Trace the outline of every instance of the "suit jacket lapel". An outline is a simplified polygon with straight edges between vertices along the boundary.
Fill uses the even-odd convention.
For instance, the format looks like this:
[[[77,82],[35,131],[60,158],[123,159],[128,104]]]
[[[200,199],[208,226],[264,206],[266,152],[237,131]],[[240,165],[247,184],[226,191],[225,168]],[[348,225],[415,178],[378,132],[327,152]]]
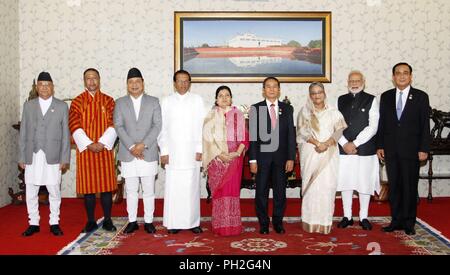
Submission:
[[[38,114],[36,114],[39,119],[43,119],[44,117],[42,113],[42,111],[41,107],[39,103],[39,99],[38,97],[35,101],[35,108],[34,106],[35,112]]]
[[[405,117],[412,107],[411,106],[411,105],[416,97],[414,96],[415,94],[415,90],[411,87],[407,98],[405,102],[405,106],[403,110],[402,115],[400,119],[401,121]]]
[[[390,105],[389,108],[391,110],[393,117],[397,119],[398,121],[396,109],[397,104],[396,99],[396,89],[394,88],[389,96],[390,96],[389,101],[388,101]]]
[[[283,113],[282,106],[280,105],[282,105],[281,101],[278,101],[278,115],[277,126],[281,120]]]
[[[134,120],[135,121],[137,121],[135,113],[134,106],[132,100],[131,95],[129,95],[126,101],[126,104],[128,108],[130,114]]]
[[[56,99],[52,98],[52,102],[47,111],[43,117],[45,119],[47,119],[50,115],[48,114],[54,112],[55,106],[55,100]],[[42,112],[41,113],[42,115]]]
[[[268,133],[271,133],[271,120],[269,107],[267,105],[266,100],[265,100],[260,103],[260,109],[261,107],[266,109],[266,121],[267,129]],[[259,110],[258,111],[259,113]]]
[[[141,119],[143,111],[143,106],[147,106],[144,103],[144,102],[146,99],[145,94],[143,94],[141,99],[139,111],[137,122],[139,122],[140,118]]]

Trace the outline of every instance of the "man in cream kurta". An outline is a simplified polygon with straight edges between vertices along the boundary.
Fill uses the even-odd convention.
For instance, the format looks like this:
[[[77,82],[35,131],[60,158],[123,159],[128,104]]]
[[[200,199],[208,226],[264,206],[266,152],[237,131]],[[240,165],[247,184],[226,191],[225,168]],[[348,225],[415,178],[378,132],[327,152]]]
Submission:
[[[37,88],[39,97],[29,101],[24,104],[21,123],[19,145],[20,150],[19,155],[19,166],[25,170],[26,196],[26,201],[29,220],[29,226],[22,236],[30,236],[40,231],[39,222],[40,221],[38,195],[40,186],[45,185],[49,193],[50,213],[50,231],[56,236],[64,235],[59,225],[59,218],[61,199],[60,182],[61,184],[61,170],[68,168],[70,157],[70,134],[68,126],[68,107],[66,103],[53,97],[54,88],[50,73],[43,72],[38,75]]]
[[[136,68],[131,68],[128,73],[127,78],[127,88],[129,95],[119,98],[116,102],[114,113],[114,123],[120,142],[118,155],[117,159],[121,161],[121,174],[125,181],[127,208],[129,222],[124,231],[127,235],[138,229],[137,216],[139,193],[139,185],[141,184],[143,192],[144,216],[144,230],[148,233],[155,233],[156,229],[153,224],[153,219],[155,199],[154,186],[157,169],[158,153],[157,138],[161,130],[161,109],[157,98],[144,94],[144,80],[140,71]]]
[[[189,92],[191,79],[189,73],[185,71],[177,71],[174,75],[174,85],[176,93],[163,99],[161,106],[162,110],[162,130],[158,140],[161,157],[161,163],[165,168],[166,172],[163,225],[167,228],[170,234],[176,234],[182,229],[191,229],[193,233],[201,233],[200,222],[200,171],[202,151],[202,129],[205,113],[203,100],[200,96]]]
[[[376,144],[375,137],[378,128],[379,110],[377,101],[374,96],[364,92],[365,80],[363,74],[358,71],[351,71],[348,77],[348,93],[339,97],[338,102],[338,108],[345,118],[348,128],[344,130],[343,134],[339,141],[340,151],[340,162],[337,191],[341,191],[343,204],[344,216],[338,227],[343,228],[353,224],[352,213],[352,208],[353,192],[357,190],[360,204],[359,219],[359,225],[365,230],[371,230],[372,226],[368,219],[368,212],[370,200],[370,196],[380,192],[379,171],[379,163],[376,154]]]

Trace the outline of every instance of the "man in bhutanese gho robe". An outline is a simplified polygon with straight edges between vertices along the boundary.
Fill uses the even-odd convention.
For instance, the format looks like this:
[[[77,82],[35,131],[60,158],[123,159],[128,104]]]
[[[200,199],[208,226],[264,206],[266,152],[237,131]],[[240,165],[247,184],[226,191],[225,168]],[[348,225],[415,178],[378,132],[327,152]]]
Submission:
[[[69,114],[69,127],[77,148],[76,153],[77,168],[76,169],[76,189],[78,194],[83,194],[84,196],[88,220],[86,225],[82,231],[83,233],[90,232],[98,228],[95,218],[96,193],[100,193],[101,202],[104,214],[104,218],[102,228],[108,231],[115,231],[116,229],[111,220],[112,196],[112,192],[117,189],[117,181],[115,171],[114,156],[112,151],[117,135],[114,128],[113,121],[113,113],[115,104],[113,98],[105,94],[100,91],[100,77],[99,73],[96,69],[90,68],[84,72],[84,83],[86,90],[75,98],[71,104]]]

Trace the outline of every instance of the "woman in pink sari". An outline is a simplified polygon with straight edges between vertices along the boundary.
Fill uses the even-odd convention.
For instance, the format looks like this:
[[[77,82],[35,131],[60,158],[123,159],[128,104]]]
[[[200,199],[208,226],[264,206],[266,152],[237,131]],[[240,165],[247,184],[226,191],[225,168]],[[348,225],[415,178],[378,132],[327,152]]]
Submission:
[[[212,197],[212,229],[214,233],[223,236],[230,236],[240,234],[242,230],[240,208],[240,190],[242,173],[243,161],[245,151],[248,147],[248,136],[245,125],[245,121],[243,113],[236,106],[231,106],[232,94],[230,88],[226,86],[220,86],[216,92],[216,106],[210,111],[205,119],[203,130],[203,166],[208,176],[208,182]]]

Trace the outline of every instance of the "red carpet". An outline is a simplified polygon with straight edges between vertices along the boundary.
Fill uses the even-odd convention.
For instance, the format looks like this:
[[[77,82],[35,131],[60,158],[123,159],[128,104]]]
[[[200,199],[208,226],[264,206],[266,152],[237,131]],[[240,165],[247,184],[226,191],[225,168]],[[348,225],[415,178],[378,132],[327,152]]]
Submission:
[[[0,228],[0,254],[45,254],[54,255],[70,242],[77,238],[86,221],[86,216],[82,199],[63,199],[61,210],[61,227],[64,232],[64,236],[60,237],[55,237],[49,232],[48,219],[49,210],[47,206],[40,206],[41,216],[41,232],[26,238],[20,235],[28,226],[27,221],[26,206],[22,205],[18,206],[14,205],[10,205],[0,208],[0,217],[1,221]],[[426,199],[422,199],[418,208],[418,217],[435,228],[448,238],[450,238],[450,198],[435,198],[432,203],[428,203]],[[389,207],[388,203],[383,203],[371,202],[369,216],[389,216]],[[300,216],[300,199],[288,199],[286,212],[286,216],[296,217]],[[254,202],[252,199],[241,199],[241,209],[244,217],[255,217]],[[120,217],[126,216],[126,207],[124,202],[113,207],[113,216]],[[202,217],[207,217],[211,215],[211,206],[202,200]],[[157,200],[155,217],[162,217],[163,204],[163,200]],[[335,216],[342,216],[342,211],[341,201],[337,198]],[[100,218],[102,212],[101,207],[98,203],[96,213],[97,218]],[[355,216],[357,213],[358,203],[356,198],[354,202]],[[140,205],[140,211],[139,216],[142,216],[142,205]]]

